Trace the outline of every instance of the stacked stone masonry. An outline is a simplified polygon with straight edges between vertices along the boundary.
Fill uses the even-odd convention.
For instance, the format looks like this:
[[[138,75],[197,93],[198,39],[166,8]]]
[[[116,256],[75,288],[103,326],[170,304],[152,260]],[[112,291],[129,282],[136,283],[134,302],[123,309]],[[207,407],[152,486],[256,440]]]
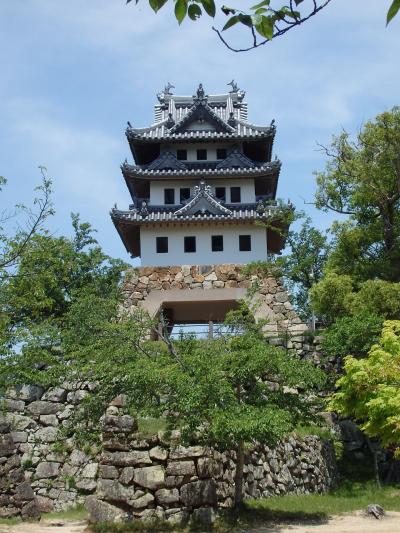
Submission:
[[[256,319],[262,319],[267,320],[264,330],[272,344],[296,351],[299,356],[319,364],[321,359],[321,337],[309,335],[308,326],[301,320],[291,304],[288,294],[284,288],[280,279],[273,276],[260,273],[248,274],[244,273],[244,265],[236,264],[221,264],[223,265],[200,266],[144,267],[128,271],[125,280],[123,295],[124,306],[126,310],[131,310],[137,306],[142,306],[145,301],[152,291],[188,290],[197,289],[210,290],[243,288],[249,291],[249,300],[254,307]],[[328,361],[328,367],[332,366]]]
[[[15,444],[12,437],[11,428],[4,415],[0,412],[0,518],[14,518],[18,517],[31,520],[40,518],[40,510],[32,488],[29,482],[25,478],[24,470],[21,466],[21,461],[19,456],[16,452]]]
[[[86,494],[95,492],[98,467],[96,456],[91,449],[84,451],[77,449],[73,438],[64,438],[62,432],[78,403],[86,396],[89,385],[85,383],[68,384],[46,391],[40,386],[23,386],[9,391],[1,406],[11,430],[10,434],[15,447],[15,456],[20,462],[26,481],[30,483],[41,511],[46,512],[62,510],[83,502]]]
[[[186,448],[178,445],[176,434],[170,442],[161,434],[144,439],[138,434],[135,419],[120,412],[119,404],[110,406],[105,417],[102,452],[91,449],[83,451],[78,449],[72,437],[66,439],[59,433],[88,389],[88,383],[78,383],[44,391],[38,386],[25,386],[13,391],[3,402],[4,419],[1,423],[0,465],[2,476],[0,491],[0,514],[10,516],[29,503],[22,515],[27,516],[28,510],[34,517],[36,507],[42,512],[66,509],[85,501],[87,497],[93,520],[109,517],[115,519],[159,517],[169,520],[183,520],[192,513],[203,513],[202,508],[229,507],[232,503],[235,460],[235,452],[220,452],[197,446]],[[289,493],[323,492],[335,484],[336,476],[335,458],[331,444],[311,436],[302,439],[292,436],[273,449],[260,445],[254,446],[247,456],[245,468],[245,498],[256,498]],[[12,505],[15,489],[19,484],[26,500],[20,502],[20,507]],[[14,483],[4,482],[4,476],[8,477]]]
[[[119,521],[141,519],[156,519],[182,523],[192,518],[211,520],[219,508],[230,508],[233,503],[236,452],[223,452],[197,445],[185,447],[179,444],[179,432],[167,439],[163,433],[144,439],[137,434],[134,420],[126,415],[120,416],[117,407],[110,407],[104,419],[103,450],[100,460],[96,494],[86,499],[91,521]],[[258,498],[284,494],[307,494],[313,492],[322,493],[336,485],[337,478],[336,461],[332,444],[313,436],[299,438],[291,436],[273,449],[259,444],[253,446],[247,453],[244,469],[243,498]]]

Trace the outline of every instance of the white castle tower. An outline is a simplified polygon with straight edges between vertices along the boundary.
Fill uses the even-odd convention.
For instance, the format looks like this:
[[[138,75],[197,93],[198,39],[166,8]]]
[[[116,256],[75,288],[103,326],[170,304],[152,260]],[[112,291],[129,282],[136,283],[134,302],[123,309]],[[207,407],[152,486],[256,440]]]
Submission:
[[[271,230],[271,225],[279,226],[282,212],[274,203],[281,164],[279,160],[270,161],[276,128],[273,120],[269,126],[257,126],[247,121],[247,105],[244,101],[244,92],[232,81],[232,90],[227,94],[207,95],[200,83],[195,96],[177,96],[171,93],[172,85],[168,84],[162,93],[157,95],[159,102],[155,107],[155,123],[148,128],[134,128],[129,123],[126,132],[135,165],[124,162],[122,172],[132,198],[129,210],[124,211],[113,208],[111,217],[126,248],[132,257],[140,257],[142,266],[242,264],[266,259],[268,253],[278,253],[283,246],[282,234]]]

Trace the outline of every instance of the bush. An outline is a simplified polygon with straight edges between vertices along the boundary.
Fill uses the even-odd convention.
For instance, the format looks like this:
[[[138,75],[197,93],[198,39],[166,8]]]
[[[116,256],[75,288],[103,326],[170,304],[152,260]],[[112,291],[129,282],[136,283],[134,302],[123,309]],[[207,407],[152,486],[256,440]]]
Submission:
[[[378,342],[383,323],[383,319],[377,315],[364,311],[357,315],[340,317],[336,322],[325,330],[322,345],[324,354],[329,357],[338,357],[343,358],[350,354],[358,358],[366,356],[369,350],[374,343]]]

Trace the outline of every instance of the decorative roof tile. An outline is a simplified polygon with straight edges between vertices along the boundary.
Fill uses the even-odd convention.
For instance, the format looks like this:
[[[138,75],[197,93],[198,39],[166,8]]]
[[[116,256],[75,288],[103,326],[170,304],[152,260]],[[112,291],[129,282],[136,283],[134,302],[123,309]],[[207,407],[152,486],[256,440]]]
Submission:
[[[255,163],[239,151],[240,150],[235,149],[222,161],[215,167],[218,169],[230,169],[238,167],[239,168],[256,168],[261,166],[259,165],[255,165]]]
[[[177,158],[173,153],[168,151],[163,153],[156,159],[145,168],[150,171],[181,170],[185,170],[186,168],[184,164],[180,161]]]
[[[232,211],[222,205],[211,193],[211,187],[207,185],[204,181],[201,181],[199,186],[195,186],[193,198],[174,213],[176,216],[185,215],[194,215],[198,213],[204,214],[207,213],[217,215],[219,214],[224,215],[228,215],[232,214]]]

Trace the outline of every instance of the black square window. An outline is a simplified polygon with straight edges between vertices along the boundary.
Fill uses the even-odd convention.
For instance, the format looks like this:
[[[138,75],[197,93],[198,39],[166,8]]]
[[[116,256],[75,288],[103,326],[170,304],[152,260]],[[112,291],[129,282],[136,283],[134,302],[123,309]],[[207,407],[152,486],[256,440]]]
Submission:
[[[218,160],[222,160],[226,158],[227,156],[227,150],[224,148],[220,148],[218,149],[217,150],[217,158]]]
[[[251,236],[249,235],[239,235],[239,251],[251,251]]]
[[[175,193],[174,189],[168,188],[169,189],[164,189],[164,203],[167,204],[174,204],[175,202]]]
[[[231,203],[240,203],[241,201],[241,188],[239,187],[232,187],[230,188],[231,198]]]
[[[190,188],[180,188],[180,203],[182,203],[190,198]]]
[[[216,187],[215,190],[215,194],[216,198],[224,202],[226,201],[226,188],[224,187]]]
[[[187,150],[185,149],[178,149],[177,152],[177,159],[180,160],[187,160]]]
[[[207,160],[207,150],[205,149],[197,149],[197,160]]]
[[[221,235],[214,235],[211,237],[212,241],[212,251],[215,252],[222,252],[223,250],[223,236]]]
[[[189,237],[184,237],[184,252],[187,253],[191,253],[196,252],[196,237],[192,236],[187,236]]]
[[[168,237],[157,237],[156,240],[156,252],[159,253],[168,253]]]

